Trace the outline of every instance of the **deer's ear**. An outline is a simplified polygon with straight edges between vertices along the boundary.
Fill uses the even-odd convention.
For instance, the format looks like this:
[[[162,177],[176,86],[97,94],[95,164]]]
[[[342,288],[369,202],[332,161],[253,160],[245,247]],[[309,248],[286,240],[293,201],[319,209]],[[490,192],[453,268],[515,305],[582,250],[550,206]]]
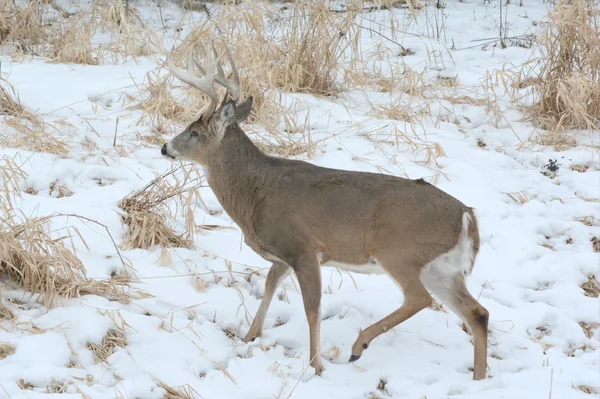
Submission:
[[[215,133],[219,139],[223,136],[226,130],[229,126],[236,118],[236,107],[235,102],[229,101],[221,106],[213,118],[213,127]]]
[[[250,113],[252,108],[253,101],[253,97],[251,96],[250,95],[247,99],[240,103],[236,105],[236,118],[237,122],[241,124],[242,123],[246,120]]]

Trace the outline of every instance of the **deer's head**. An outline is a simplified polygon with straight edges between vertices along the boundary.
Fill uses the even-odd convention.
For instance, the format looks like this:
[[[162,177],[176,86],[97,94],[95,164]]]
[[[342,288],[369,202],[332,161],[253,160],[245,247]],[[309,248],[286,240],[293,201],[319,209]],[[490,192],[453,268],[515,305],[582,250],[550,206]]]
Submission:
[[[218,146],[228,127],[233,124],[243,122],[248,116],[251,110],[253,98],[249,96],[244,102],[238,103],[240,98],[239,75],[229,49],[225,49],[232,71],[232,79],[226,78],[219,59],[220,58],[213,44],[212,49],[216,58],[212,59],[208,51],[208,62],[205,69],[194,58],[194,51],[189,51],[187,58],[187,71],[180,70],[175,65],[170,53],[168,57],[169,70],[175,77],[206,94],[210,100],[210,104],[197,120],[189,125],[185,130],[164,145],[161,150],[161,154],[172,159],[193,161],[205,166],[209,156]],[[214,88],[214,82],[228,89],[225,98],[217,109],[218,98]],[[194,65],[199,69],[203,76],[199,77],[195,75]],[[227,95],[232,99],[226,102]]]

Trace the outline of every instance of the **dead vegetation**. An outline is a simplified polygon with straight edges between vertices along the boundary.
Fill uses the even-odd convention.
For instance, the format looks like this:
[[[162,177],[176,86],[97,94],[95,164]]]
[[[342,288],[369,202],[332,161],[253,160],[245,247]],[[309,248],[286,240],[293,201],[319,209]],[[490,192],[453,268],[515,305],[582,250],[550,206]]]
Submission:
[[[4,53],[19,58],[25,55],[50,57],[55,63],[70,63],[94,65],[107,61],[115,63],[151,54],[157,50],[155,33],[146,27],[134,8],[125,6],[122,0],[95,1],[88,5],[80,3],[74,8],[68,10],[57,1],[37,0],[28,1],[0,0],[0,46]],[[111,41],[92,46],[92,38],[98,34],[111,37]]]
[[[202,397],[195,391],[190,385],[186,385],[179,387],[171,387],[159,381],[157,384],[159,387],[165,390],[165,395],[164,393],[163,399],[197,399]]]
[[[79,17],[73,19],[65,26],[60,26],[60,33],[56,35],[52,42],[52,48],[49,55],[54,63],[69,63],[91,65],[99,65],[99,58],[91,43],[92,36],[95,32],[94,26],[88,18]]]
[[[537,38],[540,56],[526,62],[517,73],[505,73],[505,77],[513,89],[513,95],[518,101],[529,95],[536,101],[532,106],[524,108],[526,119],[548,132],[538,138],[541,144],[554,145],[572,142],[566,135],[569,129],[587,129],[592,130],[600,128],[600,13],[597,2],[584,0],[566,0],[558,3],[548,16],[545,28]]]
[[[582,392],[586,394],[593,395],[595,396],[600,394],[600,388],[590,386],[586,385],[579,385],[577,386],[573,386],[573,388]]]
[[[27,175],[16,162],[14,158],[5,155],[0,158],[0,199],[6,203],[8,209],[12,209],[14,199],[20,196],[20,180],[24,180],[27,176]]]
[[[70,151],[70,147],[65,143],[57,138],[55,134],[57,130],[56,125],[48,125],[40,118],[25,108],[21,102],[17,92],[10,82],[0,77],[0,114],[5,116],[4,122],[7,128],[4,132],[0,132],[0,145],[15,148],[23,148],[31,151],[46,152],[61,156],[65,156]]]
[[[10,284],[14,284],[25,290],[38,295],[43,304],[49,307],[55,305],[60,299],[80,296],[86,294],[93,294],[127,302],[130,296],[124,291],[129,282],[128,278],[121,278],[101,280],[94,280],[87,278],[84,266],[75,254],[75,242],[78,237],[86,248],[88,246],[77,228],[73,227],[54,231],[50,229],[52,220],[62,216],[73,217],[103,227],[99,223],[76,215],[55,215],[28,218],[14,210],[12,205],[17,197],[20,197],[19,180],[28,177],[11,158],[3,157],[0,178],[2,185],[0,192],[0,276]],[[130,269],[129,265],[121,258],[123,269]]]
[[[600,327],[600,322],[579,322],[579,324],[587,338],[590,339],[594,336],[594,331]]]
[[[293,119],[281,105],[280,92],[293,92],[327,96],[339,93],[342,89],[341,82],[344,67],[343,58],[358,48],[357,26],[353,23],[358,10],[341,13],[332,13],[324,2],[313,0],[305,2],[294,2],[288,6],[286,12],[267,3],[259,2],[246,2],[235,7],[224,7],[217,9],[212,17],[193,29],[174,50],[174,61],[182,64],[187,53],[198,46],[203,46],[197,54],[201,64],[205,62],[206,50],[210,51],[210,43],[214,38],[218,54],[224,54],[225,42],[230,47],[234,59],[238,59],[242,96],[254,96],[254,105],[249,121],[260,122],[272,136],[279,133],[277,126],[283,118]],[[189,90],[187,98],[178,102],[188,109],[199,110],[207,99],[195,90]],[[163,101],[164,111],[154,110],[155,115],[167,115],[170,109],[176,110],[183,123],[190,122],[189,115],[182,115],[171,101]],[[159,91],[153,97],[164,98]],[[156,83],[169,84],[152,79]],[[163,126],[160,122],[154,126]]]
[[[120,329],[110,329],[107,333],[103,338],[101,343],[97,344],[88,342],[85,347],[92,352],[94,359],[96,363],[102,363],[106,361],[114,352],[116,347],[124,348],[127,344],[126,337],[124,331]]]
[[[8,279],[29,292],[38,294],[44,305],[49,307],[55,304],[62,298],[78,297],[87,294],[94,294],[126,302],[130,299],[123,289],[129,281],[117,279],[95,280],[87,278],[84,266],[74,253],[73,244],[75,237],[82,237],[75,227],[60,231],[61,238],[54,237],[49,229],[50,222],[53,217],[34,217],[17,222],[16,217],[9,217],[5,215],[0,221],[0,271]]]
[[[15,353],[15,346],[9,343],[4,342],[0,342],[0,360],[1,360]]]
[[[193,233],[202,227],[195,224],[193,212],[195,201],[201,201],[197,187],[204,181],[198,170],[192,167],[188,170],[181,166],[175,166],[167,173],[154,179],[141,189],[132,193],[120,201],[118,205],[124,212],[121,216],[121,221],[128,227],[120,247],[128,249],[135,248],[147,249],[159,245],[165,248],[174,247],[191,248],[193,243]],[[176,222],[176,216],[183,212],[185,216],[185,231],[179,234],[167,224]]]
[[[155,70],[147,73],[144,81],[138,89],[139,90],[138,99],[132,109],[142,110],[142,114],[135,124],[149,126],[152,132],[159,137],[163,134],[174,134],[178,133],[177,128],[173,126],[173,122],[186,123],[192,122],[198,116],[192,110],[198,110],[197,106],[193,107],[186,106],[175,99],[172,93],[173,89],[172,80],[174,79],[170,76],[160,76]]]
[[[599,238],[594,236],[594,237],[591,238],[592,248],[594,252],[600,252],[600,240]]]
[[[21,102],[17,92],[12,84],[0,76],[0,115],[11,117],[18,117],[22,118],[35,119],[34,115],[27,111]]]
[[[15,316],[13,312],[1,302],[0,303],[0,321],[5,320],[13,320]],[[0,291],[0,301],[2,297]]]
[[[587,281],[586,281],[579,286],[584,290],[584,295],[588,297],[594,298],[598,298],[600,295],[600,284],[594,275],[588,275],[587,277]]]
[[[15,52],[22,53],[35,53],[40,51],[40,47],[49,41],[51,34],[51,29],[44,23],[43,10],[47,7],[42,0],[34,0],[26,3],[9,0],[0,0],[0,46],[9,47]]]

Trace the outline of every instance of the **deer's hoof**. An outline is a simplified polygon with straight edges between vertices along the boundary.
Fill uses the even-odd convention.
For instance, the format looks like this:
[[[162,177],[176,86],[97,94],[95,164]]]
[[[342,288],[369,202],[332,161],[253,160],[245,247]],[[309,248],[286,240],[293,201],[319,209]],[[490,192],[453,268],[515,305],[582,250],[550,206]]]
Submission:
[[[244,337],[243,342],[247,343],[252,342],[254,342],[256,340],[257,336],[251,335],[249,334]]]
[[[353,362],[357,360],[362,356],[360,355],[356,355],[352,354],[350,357],[349,362]]]

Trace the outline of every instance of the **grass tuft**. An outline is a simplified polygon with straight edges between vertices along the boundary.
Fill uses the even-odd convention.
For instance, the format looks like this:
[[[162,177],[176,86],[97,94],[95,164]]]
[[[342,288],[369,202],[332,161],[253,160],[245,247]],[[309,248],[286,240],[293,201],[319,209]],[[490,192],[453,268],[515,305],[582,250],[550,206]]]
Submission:
[[[200,226],[195,225],[192,205],[195,199],[200,200],[198,187],[203,180],[197,169],[193,168],[188,171],[181,166],[176,166],[167,173],[154,179],[140,190],[132,193],[120,201],[118,205],[124,212],[121,216],[122,222],[128,226],[121,247],[126,249],[137,248],[147,249],[159,245],[165,248],[174,247],[191,248],[193,243],[193,234]],[[174,222],[181,207],[185,212],[185,231],[178,235],[167,223]]]
[[[86,345],[86,348],[92,352],[94,359],[96,363],[102,363],[106,361],[114,352],[116,347],[124,348],[127,344],[126,337],[124,331],[117,329],[110,329],[107,333],[103,338],[101,344],[90,343],[89,341]]]
[[[0,360],[4,359],[9,356],[15,353],[15,346],[9,343],[4,342],[0,342]]]
[[[566,0],[558,3],[548,16],[546,28],[537,39],[539,46],[540,56],[527,62],[515,81],[518,88],[527,88],[528,94],[532,94],[536,101],[534,105],[525,109],[526,119],[549,132],[538,138],[543,145],[554,145],[563,143],[569,139],[565,135],[568,129],[587,129],[592,130],[600,128],[600,13],[597,2],[585,0]]]
[[[584,290],[584,295],[593,298],[598,298],[600,295],[600,283],[599,283],[594,275],[591,275],[587,276],[587,281],[586,281],[579,286]]]

